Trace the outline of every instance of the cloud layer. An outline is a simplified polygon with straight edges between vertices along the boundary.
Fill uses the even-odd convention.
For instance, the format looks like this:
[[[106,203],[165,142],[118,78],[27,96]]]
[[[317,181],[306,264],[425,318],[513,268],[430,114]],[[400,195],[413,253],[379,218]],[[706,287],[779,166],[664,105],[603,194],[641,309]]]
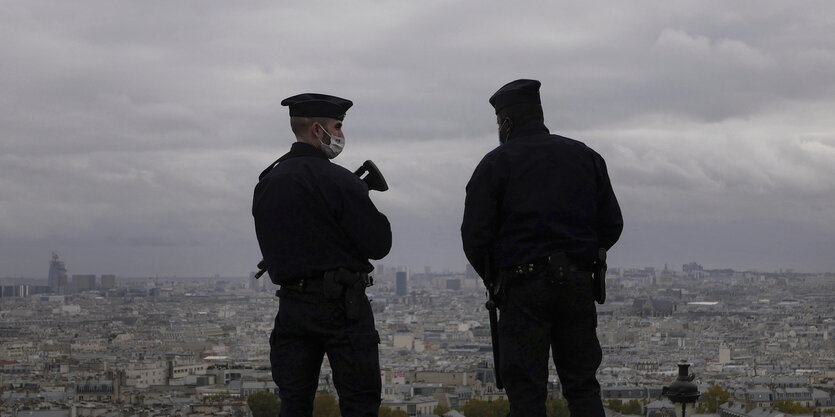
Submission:
[[[336,161],[351,169],[372,158],[386,175],[392,190],[372,196],[393,223],[395,244],[386,264],[462,269],[465,263],[458,234],[466,181],[481,156],[497,144],[494,117],[486,99],[505,82],[522,77],[541,79],[546,122],[553,132],[583,140],[604,155],[627,222],[623,238],[611,255],[614,265],[633,266],[699,262],[709,266],[770,269],[835,270],[835,118],[835,40],[830,36],[835,17],[825,1],[787,4],[777,1],[709,2],[523,2],[512,6],[471,1],[402,3],[390,1],[321,2],[73,2],[27,0],[6,2],[0,13],[0,146],[0,276],[46,276],[50,251],[58,251],[72,273],[116,273],[122,275],[245,275],[259,258],[250,215],[251,192],[260,170],[287,150],[292,140],[282,98],[304,91],[325,92],[353,99],[355,103],[346,120],[347,149]]]

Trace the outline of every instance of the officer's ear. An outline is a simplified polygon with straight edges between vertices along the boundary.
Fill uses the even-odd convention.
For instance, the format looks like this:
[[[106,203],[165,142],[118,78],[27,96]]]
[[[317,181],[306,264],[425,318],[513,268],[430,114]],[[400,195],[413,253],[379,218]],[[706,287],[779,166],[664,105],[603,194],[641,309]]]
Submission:
[[[315,120],[311,122],[311,126],[310,133],[313,139],[320,139],[324,134],[325,129],[321,121]]]

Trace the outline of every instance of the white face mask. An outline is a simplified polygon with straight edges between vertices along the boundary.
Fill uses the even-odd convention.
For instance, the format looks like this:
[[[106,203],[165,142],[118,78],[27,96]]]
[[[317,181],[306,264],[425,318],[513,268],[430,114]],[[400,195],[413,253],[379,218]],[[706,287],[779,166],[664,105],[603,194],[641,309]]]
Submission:
[[[330,144],[326,144],[325,142],[320,139],[321,149],[330,160],[334,158],[344,149],[345,139],[342,137],[332,135],[323,127],[325,126],[320,125],[323,131],[330,139]]]

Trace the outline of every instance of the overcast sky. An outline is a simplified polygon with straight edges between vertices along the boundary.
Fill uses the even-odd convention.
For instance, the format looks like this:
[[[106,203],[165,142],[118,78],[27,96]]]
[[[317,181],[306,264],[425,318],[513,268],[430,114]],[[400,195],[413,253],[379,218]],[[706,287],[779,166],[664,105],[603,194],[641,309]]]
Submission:
[[[680,266],[693,260],[707,267],[765,270],[835,271],[835,5],[830,1],[541,1],[533,2],[353,0],[349,2],[301,1],[68,1],[6,0],[0,12],[0,277],[46,277],[51,251],[58,252],[71,274],[116,274],[122,276],[245,276],[260,258],[251,215],[252,190],[262,169],[288,150],[293,138],[282,99],[301,92],[323,92],[354,100],[345,122],[346,150],[333,161],[353,170],[367,158],[376,161],[392,189],[371,197],[392,223],[395,245],[383,265],[464,270],[459,231],[466,183],[479,159],[498,144],[495,119],[487,98],[502,85],[517,78],[539,78],[546,123],[552,132],[582,140],[605,157],[626,222],[622,238],[609,255],[612,267]]]

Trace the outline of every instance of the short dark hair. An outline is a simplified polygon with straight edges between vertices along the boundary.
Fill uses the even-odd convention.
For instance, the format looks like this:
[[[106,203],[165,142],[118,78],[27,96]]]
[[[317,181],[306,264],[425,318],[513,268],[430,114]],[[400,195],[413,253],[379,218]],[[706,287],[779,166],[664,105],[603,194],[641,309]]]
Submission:
[[[298,116],[292,117],[290,119],[291,130],[297,137],[306,135],[309,129],[313,123],[318,123],[322,125],[326,125],[327,118],[321,117],[303,117]]]

